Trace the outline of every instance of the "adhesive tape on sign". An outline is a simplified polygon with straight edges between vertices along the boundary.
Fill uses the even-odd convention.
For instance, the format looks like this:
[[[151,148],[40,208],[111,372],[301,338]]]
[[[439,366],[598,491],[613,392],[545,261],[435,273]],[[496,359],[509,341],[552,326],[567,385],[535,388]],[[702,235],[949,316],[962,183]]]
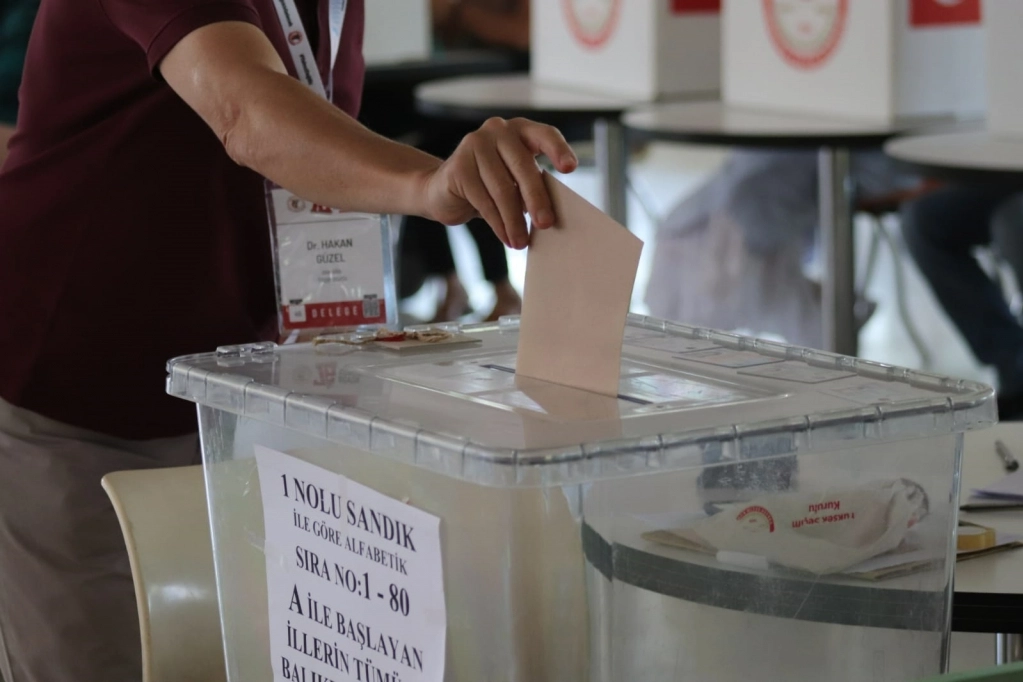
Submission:
[[[957,541],[957,549],[960,551],[973,551],[985,549],[992,547],[996,544],[996,535],[994,530],[990,528],[969,526],[958,528]]]

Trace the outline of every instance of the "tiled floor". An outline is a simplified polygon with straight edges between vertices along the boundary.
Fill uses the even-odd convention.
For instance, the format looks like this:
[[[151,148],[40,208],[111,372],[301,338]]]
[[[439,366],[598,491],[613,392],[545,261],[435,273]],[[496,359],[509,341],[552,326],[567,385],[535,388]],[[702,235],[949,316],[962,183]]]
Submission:
[[[629,227],[647,243],[633,298],[633,311],[646,312],[642,300],[649,271],[655,223],[717,167],[724,155],[723,150],[675,145],[655,145],[631,165],[632,182],[642,202],[630,195]],[[973,359],[961,338],[937,304],[914,264],[903,254],[907,292],[913,319],[922,337],[930,342],[928,347],[933,359],[930,371],[988,382],[993,380],[992,374]],[[877,267],[866,295],[877,303],[877,310],[861,332],[861,357],[921,369],[921,362],[898,316],[894,295],[894,274],[892,253],[883,247]],[[491,293],[483,279],[473,243],[464,228],[452,228],[451,235],[456,259],[476,311],[487,311],[492,303]],[[953,638],[952,669],[958,671],[987,666],[994,663],[994,635],[956,634]],[[592,201],[596,201],[597,189],[595,173],[588,167],[562,179],[571,187]],[[438,293],[437,288],[426,287],[408,306],[410,312],[426,318],[432,313],[431,305]],[[870,223],[861,221],[856,226],[858,264],[864,262],[871,232]],[[512,282],[521,289],[525,267],[525,253],[509,253]],[[899,238],[897,224],[890,227]],[[653,215],[647,215],[643,203]]]

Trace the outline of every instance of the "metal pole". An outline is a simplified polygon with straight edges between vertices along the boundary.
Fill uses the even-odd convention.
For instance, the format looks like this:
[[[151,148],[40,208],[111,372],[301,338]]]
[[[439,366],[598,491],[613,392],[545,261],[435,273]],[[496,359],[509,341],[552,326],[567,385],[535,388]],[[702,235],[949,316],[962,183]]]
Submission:
[[[627,225],[627,151],[624,128],[618,120],[608,119],[597,119],[594,124],[594,139],[597,169],[600,174],[602,208],[612,218],[623,225]]]
[[[825,260],[822,287],[822,314],[824,326],[824,343],[827,350],[854,357],[857,353],[857,332],[854,312],[855,296],[854,236],[850,196],[850,155],[847,149],[820,148],[818,165],[820,225]]]
[[[1023,661],[1023,635],[1015,634],[996,634],[996,665],[1003,665],[1016,662]]]

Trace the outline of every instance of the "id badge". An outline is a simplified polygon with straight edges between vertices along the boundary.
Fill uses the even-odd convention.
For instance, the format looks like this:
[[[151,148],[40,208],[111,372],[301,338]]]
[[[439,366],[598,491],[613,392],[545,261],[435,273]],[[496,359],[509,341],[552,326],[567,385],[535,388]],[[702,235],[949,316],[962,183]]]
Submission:
[[[307,201],[282,188],[267,183],[268,207],[274,257],[280,327],[282,331],[344,329],[365,325],[395,325],[398,317],[389,221],[387,216],[344,212]]]

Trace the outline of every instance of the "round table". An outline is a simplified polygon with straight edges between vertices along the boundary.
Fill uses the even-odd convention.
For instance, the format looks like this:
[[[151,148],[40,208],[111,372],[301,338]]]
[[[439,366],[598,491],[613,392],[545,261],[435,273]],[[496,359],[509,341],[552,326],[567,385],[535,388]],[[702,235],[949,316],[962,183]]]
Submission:
[[[855,296],[855,277],[852,208],[850,201],[850,149],[878,147],[895,135],[913,129],[947,123],[949,119],[917,118],[888,123],[832,118],[809,114],[784,113],[735,107],[716,101],[657,104],[630,112],[622,119],[630,135],[640,138],[700,144],[743,147],[798,148],[819,150],[819,206],[823,245],[827,259],[823,287],[824,340],[828,350],[847,355],[857,355],[857,331],[854,312]]]
[[[637,103],[631,100],[593,94],[537,84],[527,75],[489,75],[440,80],[422,85],[416,90],[417,108],[422,114],[444,118],[482,122],[491,117],[513,118],[525,117],[555,126],[584,123],[593,126],[598,170],[601,178],[602,209],[621,224],[626,224],[626,166],[627,160],[625,136],[619,120],[622,113]]]
[[[1023,548],[1012,551],[958,563],[955,572],[955,588],[952,630],[962,632],[995,633],[998,663],[1023,660]],[[990,429],[967,434],[965,438],[961,483],[961,502],[965,504],[974,489],[994,483],[1007,474],[994,448],[995,441],[1001,439],[1019,459],[1023,459],[1023,423],[1005,423]],[[963,512],[960,519],[995,528],[1000,533],[1009,533],[1023,536],[1023,509],[985,512]]]
[[[911,136],[890,140],[885,147],[886,154],[926,175],[954,181],[991,183],[1023,185],[1023,138],[996,134],[981,130]]]

